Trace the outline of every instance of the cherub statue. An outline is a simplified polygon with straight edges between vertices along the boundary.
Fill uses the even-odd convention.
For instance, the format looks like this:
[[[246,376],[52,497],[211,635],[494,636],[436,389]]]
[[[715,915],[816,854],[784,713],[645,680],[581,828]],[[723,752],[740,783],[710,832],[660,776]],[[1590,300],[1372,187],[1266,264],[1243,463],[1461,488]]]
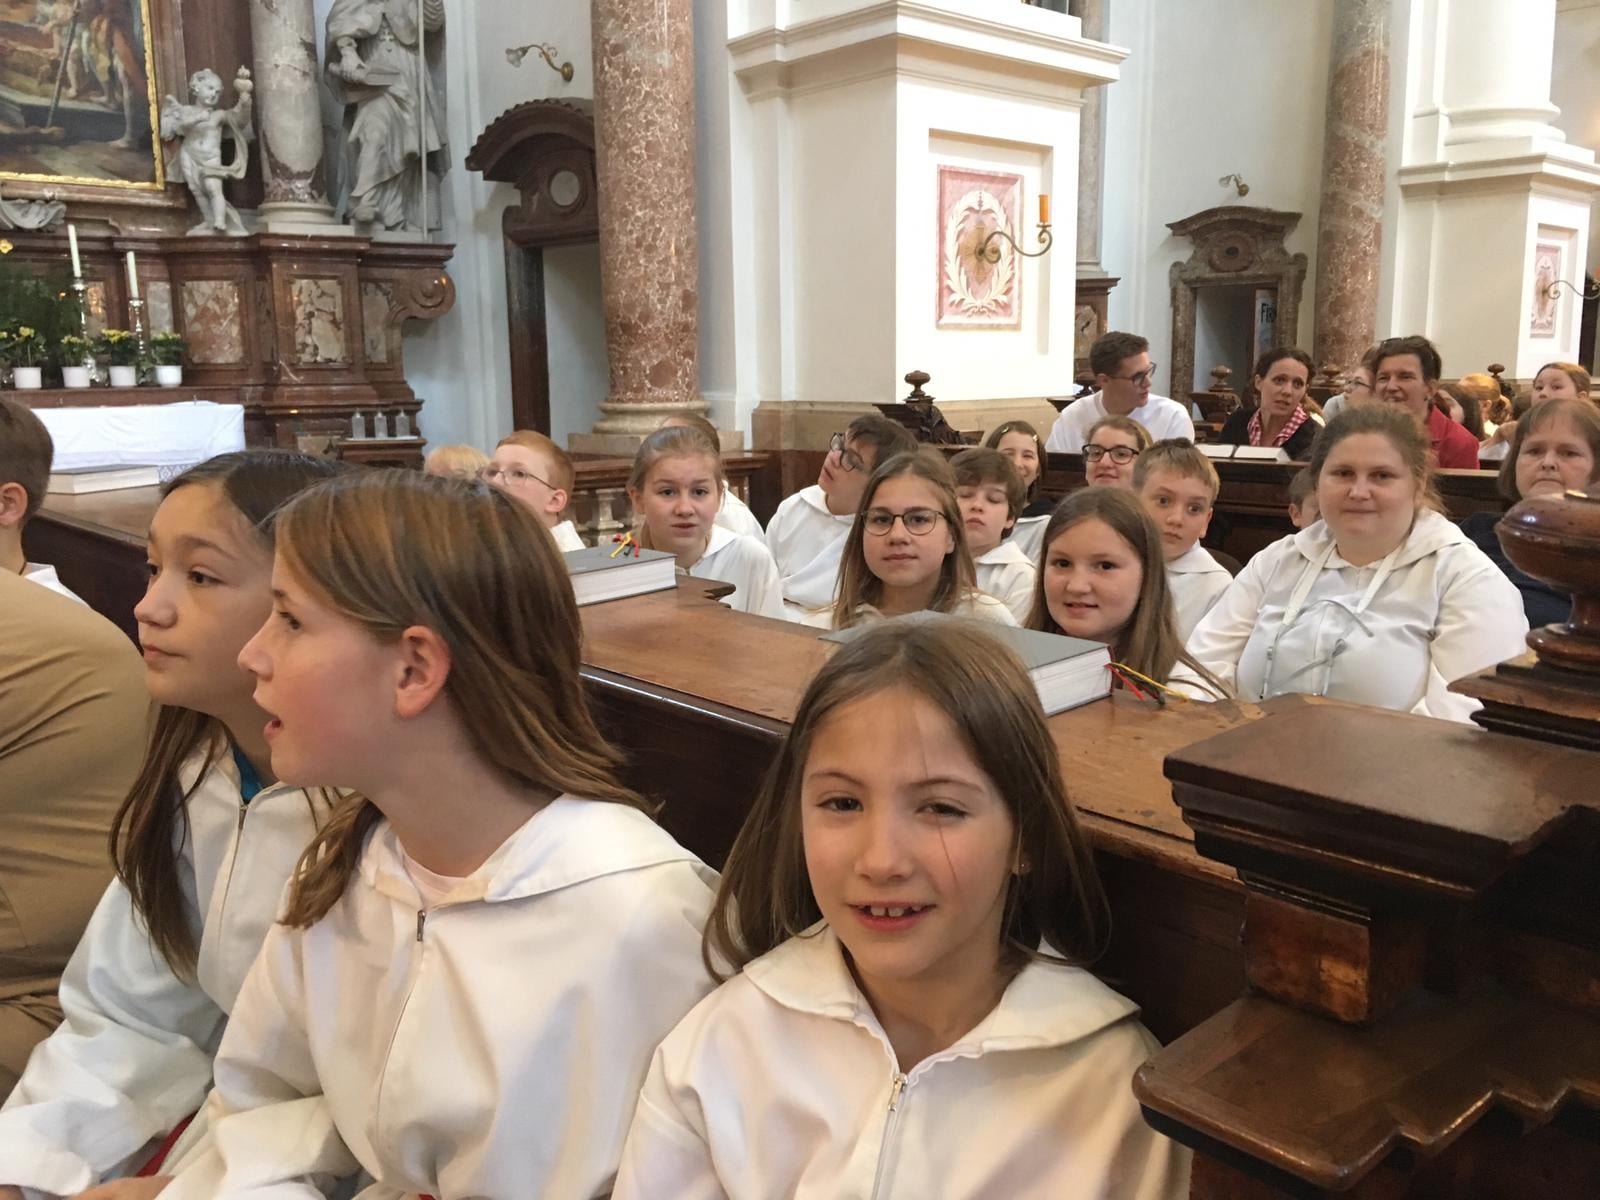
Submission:
[[[193,104],[183,104],[171,95],[166,96],[160,114],[162,140],[181,139],[176,161],[199,209],[202,221],[187,231],[189,235],[223,234],[242,237],[248,233],[236,209],[223,198],[223,180],[243,178],[248,162],[247,145],[252,136],[251,122],[253,82],[248,68],[240,67],[233,83],[239,99],[232,109],[218,109],[224,85],[215,72],[204,68],[191,75],[189,90]],[[231,134],[235,148],[231,161],[223,161],[224,133]]]

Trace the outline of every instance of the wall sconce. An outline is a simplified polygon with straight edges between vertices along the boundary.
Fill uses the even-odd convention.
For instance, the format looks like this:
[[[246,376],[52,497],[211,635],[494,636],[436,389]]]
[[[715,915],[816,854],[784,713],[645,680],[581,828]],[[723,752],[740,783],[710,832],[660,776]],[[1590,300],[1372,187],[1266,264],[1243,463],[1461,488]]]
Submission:
[[[1555,300],[1559,298],[1560,289],[1564,287],[1571,291],[1585,301],[1600,299],[1600,284],[1597,284],[1593,291],[1581,290],[1570,281],[1558,280],[1549,285],[1545,290],[1545,297],[1551,300]]]
[[[547,64],[561,76],[564,81],[570,83],[574,75],[574,68],[571,62],[557,63],[556,56],[560,53],[553,45],[536,43],[506,49],[506,58],[513,67],[517,67],[531,51],[537,51]]]
[[[1232,184],[1235,188],[1240,199],[1249,195],[1250,187],[1238,173],[1232,173],[1219,178],[1219,185],[1226,186]]]
[[[1023,249],[1011,235],[998,228],[990,232],[975,250],[975,257],[992,264],[998,264],[1002,252],[999,244],[994,244],[996,238],[1003,238],[1018,255],[1031,258],[1041,257],[1050,251],[1053,241],[1051,230],[1049,197],[1047,193],[1039,196],[1039,233],[1040,249],[1032,252]]]

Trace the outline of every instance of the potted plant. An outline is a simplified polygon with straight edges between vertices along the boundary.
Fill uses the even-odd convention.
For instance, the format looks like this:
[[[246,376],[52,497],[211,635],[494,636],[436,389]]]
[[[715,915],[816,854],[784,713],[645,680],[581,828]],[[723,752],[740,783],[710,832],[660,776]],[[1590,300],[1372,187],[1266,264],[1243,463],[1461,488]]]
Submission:
[[[164,387],[176,387],[182,384],[182,362],[186,347],[185,338],[173,331],[156,332],[151,339],[151,351],[155,362],[154,371],[156,383]]]
[[[41,361],[44,356],[45,347],[44,340],[32,326],[18,325],[9,330],[5,345],[5,354],[12,366],[13,386],[18,389],[36,390],[42,387],[42,370]]]
[[[137,339],[131,331],[107,328],[95,340],[96,354],[106,358],[109,364],[110,384],[114,387],[137,387],[140,353]]]
[[[92,344],[88,338],[74,334],[65,334],[58,341],[58,355],[61,366],[64,387],[74,389],[90,387],[91,382]]]

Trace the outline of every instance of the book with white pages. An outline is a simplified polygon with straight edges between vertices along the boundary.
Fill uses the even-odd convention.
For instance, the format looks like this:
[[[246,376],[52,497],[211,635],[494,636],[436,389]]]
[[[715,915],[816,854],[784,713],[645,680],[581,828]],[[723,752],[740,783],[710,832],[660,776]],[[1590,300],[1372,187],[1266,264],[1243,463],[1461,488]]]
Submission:
[[[1196,448],[1207,457],[1213,459],[1232,459],[1238,447],[1231,443],[1199,442]]]
[[[1233,458],[1237,461],[1259,461],[1285,463],[1292,461],[1286,450],[1281,447],[1273,446],[1257,446],[1242,445],[1235,447]]]
[[[563,554],[579,607],[672,588],[676,585],[676,561],[672,554],[629,546],[613,556],[616,546],[596,546]]]
[[[78,495],[151,486],[164,482],[166,476],[161,467],[154,465],[130,465],[99,468],[77,468],[53,471],[48,476],[46,491],[51,494]]]
[[[987,636],[1009,648],[1019,658],[1031,677],[1047,717],[1110,695],[1112,683],[1110,648],[1101,642],[925,611],[896,617],[891,621],[959,621],[979,636]],[[845,644],[875,622],[825,634],[822,639]]]

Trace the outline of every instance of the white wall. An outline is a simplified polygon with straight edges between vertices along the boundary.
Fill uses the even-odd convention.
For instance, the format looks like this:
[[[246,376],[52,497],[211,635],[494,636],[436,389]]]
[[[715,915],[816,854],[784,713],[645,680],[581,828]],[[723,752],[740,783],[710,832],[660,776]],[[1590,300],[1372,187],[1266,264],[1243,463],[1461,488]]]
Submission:
[[[1555,123],[1571,143],[1590,148],[1600,148],[1600,0],[1561,0],[1558,4],[1551,101],[1561,109],[1561,116]],[[1600,196],[1596,196],[1593,207],[1587,258],[1589,271],[1600,273],[1600,238],[1592,232],[1600,226]]]
[[[1304,252],[1310,261],[1300,310],[1299,343],[1311,344],[1325,108],[1334,0],[1206,0],[1205,4],[1164,0],[1119,0],[1109,6],[1109,42],[1131,49],[1120,80],[1108,90],[1102,266],[1121,281],[1109,296],[1109,326],[1147,336],[1159,368],[1158,385],[1167,386],[1171,351],[1170,265],[1187,259],[1193,243],[1172,236],[1166,225],[1216,205],[1241,204],[1302,213],[1300,224],[1285,241],[1291,253]],[[1244,200],[1217,179],[1236,172],[1251,188]]]
[[[551,438],[564,446],[570,433],[587,433],[599,417],[600,403],[605,399],[609,383],[600,282],[600,253],[597,241],[578,245],[550,247],[543,252],[549,371],[551,391]]]

